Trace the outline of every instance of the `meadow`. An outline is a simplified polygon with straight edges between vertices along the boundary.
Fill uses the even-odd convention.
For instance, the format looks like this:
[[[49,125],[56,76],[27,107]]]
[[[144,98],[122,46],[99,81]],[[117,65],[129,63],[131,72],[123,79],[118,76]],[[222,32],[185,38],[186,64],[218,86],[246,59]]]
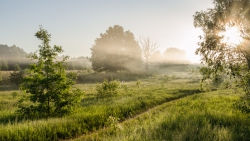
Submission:
[[[74,85],[81,89],[85,93],[75,111],[70,115],[59,117],[42,118],[36,117],[30,119],[19,117],[15,112],[18,108],[18,102],[24,93],[18,90],[11,90],[3,89],[0,93],[0,140],[167,140],[249,140],[250,136],[249,115],[242,113],[234,106],[242,94],[241,90],[217,88],[207,88],[206,91],[200,89],[200,76],[190,72],[183,73],[175,73],[167,75],[159,75],[145,76],[142,78],[129,81],[119,80],[120,84],[117,91],[117,96],[101,97],[97,95],[96,87],[101,85],[101,82],[78,84]]]

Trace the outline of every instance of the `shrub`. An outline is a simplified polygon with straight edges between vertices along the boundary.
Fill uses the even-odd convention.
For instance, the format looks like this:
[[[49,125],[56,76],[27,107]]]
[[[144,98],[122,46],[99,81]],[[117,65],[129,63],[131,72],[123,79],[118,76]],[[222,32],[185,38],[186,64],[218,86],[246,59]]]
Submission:
[[[118,94],[117,88],[120,86],[120,82],[116,81],[118,80],[113,80],[109,82],[107,79],[105,79],[102,84],[103,85],[98,85],[96,88],[97,92],[97,96],[100,97],[107,97],[114,96]]]

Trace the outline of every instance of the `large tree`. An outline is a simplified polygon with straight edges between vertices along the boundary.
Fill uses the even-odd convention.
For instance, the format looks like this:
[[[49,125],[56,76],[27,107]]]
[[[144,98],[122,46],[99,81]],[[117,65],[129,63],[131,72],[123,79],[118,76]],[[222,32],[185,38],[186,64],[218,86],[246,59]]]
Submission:
[[[124,31],[123,27],[119,26],[120,25],[116,25],[112,27],[105,31],[107,32],[99,35],[101,37],[96,39],[94,44],[91,49],[92,53],[90,61],[92,62],[92,66],[93,70],[99,72],[103,71],[107,71],[116,72],[120,70],[125,71],[132,71],[139,68],[140,67],[141,59],[141,51],[139,46],[134,37],[133,33],[129,31]]]
[[[198,38],[200,38],[199,47],[196,52],[202,56],[202,62],[207,66],[201,70],[205,78],[213,78],[217,79],[220,74],[227,74],[235,78],[244,89],[246,94],[250,95],[250,4],[249,0],[213,0],[214,7],[205,11],[196,12],[194,16],[194,26],[202,29],[203,35]],[[223,32],[233,27],[239,28],[240,35],[242,39],[242,42],[238,44],[233,44],[229,42],[224,41],[224,37]]]
[[[71,78],[67,77],[65,69],[66,67],[65,61],[68,59],[68,56],[63,57],[61,61],[56,60],[56,56],[63,51],[62,47],[54,45],[52,48],[49,44],[51,35],[44,29],[41,26],[40,29],[35,35],[38,39],[42,41],[42,45],[39,45],[39,49],[38,53],[33,53],[29,58],[37,60],[37,63],[32,64],[28,70],[27,75],[23,78],[23,82],[20,88],[27,93],[28,99],[33,103],[27,107],[23,107],[19,110],[22,114],[30,116],[35,115],[41,115],[47,117],[49,116],[60,115],[70,112],[79,99],[82,93],[77,89],[73,89],[72,86],[74,83]]]

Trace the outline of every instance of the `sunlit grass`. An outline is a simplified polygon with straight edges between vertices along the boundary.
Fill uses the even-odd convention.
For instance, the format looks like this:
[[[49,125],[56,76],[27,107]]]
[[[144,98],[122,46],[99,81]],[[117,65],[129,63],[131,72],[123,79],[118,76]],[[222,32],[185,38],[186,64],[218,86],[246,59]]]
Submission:
[[[118,89],[118,95],[110,97],[97,97],[96,87],[100,83],[86,84],[77,84],[76,86],[85,92],[81,102],[73,114],[63,117],[53,117],[46,119],[42,119],[38,117],[31,119],[25,119],[17,116],[14,112],[18,109],[17,104],[23,93],[19,91],[4,91],[0,92],[0,140],[62,140],[60,139],[92,140],[163,140],[249,140],[250,134],[250,127],[248,115],[244,114],[237,110],[233,104],[239,99],[240,93],[234,93],[240,91],[230,90],[220,90],[214,91],[202,92],[199,90],[200,86],[197,77],[192,78],[192,76],[183,74],[168,76],[170,80],[166,80],[167,76],[153,76],[141,80],[140,87],[135,83],[138,81],[131,81],[123,82]]]
[[[151,108],[169,101],[190,95],[200,92],[197,83],[187,83],[187,81],[179,81],[178,84],[170,81],[162,86],[161,79],[155,78],[151,78],[142,80],[140,88],[138,88],[135,81],[125,82],[121,85],[127,85],[127,91],[121,86],[118,90],[119,94],[113,97],[101,98],[96,97],[96,92],[95,87],[100,84],[78,84],[77,87],[86,92],[82,100],[82,101],[73,114],[63,117],[44,119],[40,119],[39,117],[35,117],[32,119],[24,119],[16,115],[15,111],[17,108],[17,102],[22,93],[17,91],[13,91],[0,92],[0,97],[3,102],[0,105],[2,108],[0,111],[1,114],[0,119],[0,140],[54,140],[72,138],[83,134],[87,134],[111,126],[106,123],[110,116],[119,118],[122,121],[126,120],[146,111]],[[17,96],[14,92],[18,92]]]
[[[239,97],[234,94],[228,94],[228,91],[222,90],[221,91],[198,94],[174,101],[167,103],[165,103],[146,112],[134,118],[118,124],[120,124],[120,129],[107,128],[100,131],[80,138],[75,140],[125,140],[123,141],[132,140],[149,140],[147,141],[156,140],[219,140],[250,140],[250,121],[248,120],[248,116],[235,109],[233,105]]]

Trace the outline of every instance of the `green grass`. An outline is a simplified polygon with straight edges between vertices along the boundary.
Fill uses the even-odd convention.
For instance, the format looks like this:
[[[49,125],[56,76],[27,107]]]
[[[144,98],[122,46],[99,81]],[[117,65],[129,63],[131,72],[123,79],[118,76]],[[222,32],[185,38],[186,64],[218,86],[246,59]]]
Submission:
[[[203,93],[190,96],[160,105],[136,117],[121,123],[113,123],[119,125],[118,128],[107,128],[91,134],[80,137],[75,140],[92,140],[90,141],[99,140],[122,140],[126,141],[131,140],[143,140],[147,141],[158,140],[166,141],[171,140],[175,141],[176,140],[223,140],[227,141],[232,140],[250,140],[250,126],[249,115],[243,114],[232,105],[240,98],[235,94],[228,94],[228,91],[220,90],[221,91]]]
[[[180,74],[183,75],[170,76],[170,80],[166,83],[164,80],[165,76],[155,76],[142,79],[140,87],[136,86],[136,81],[129,81],[121,84],[124,86],[119,87],[117,96],[104,98],[97,97],[95,88],[98,84],[77,84],[76,86],[85,92],[85,95],[73,114],[62,117],[53,117],[46,119],[42,119],[38,117],[31,119],[25,119],[16,115],[15,112],[18,108],[18,101],[21,97],[22,93],[18,91],[0,91],[0,140],[60,140],[65,139],[88,140],[249,140],[250,134],[248,116],[238,111],[233,105],[239,98],[240,94],[234,94],[234,91],[226,90],[222,90],[204,93],[199,90],[199,82],[196,76],[194,80],[190,75]]]
[[[199,84],[186,84],[186,79],[182,83],[178,82],[178,84],[169,82],[164,84],[164,86],[160,85],[160,80],[146,79],[148,80],[142,80],[141,87],[138,89],[135,81],[127,82],[121,85],[127,85],[127,91],[122,87],[118,89],[119,94],[115,97],[101,98],[96,97],[96,93],[95,88],[97,84],[78,84],[77,87],[85,91],[86,93],[76,111],[71,115],[63,117],[44,119],[39,119],[37,116],[32,119],[24,119],[15,115],[15,110],[17,110],[17,102],[22,92],[14,91],[8,91],[0,92],[1,101],[0,104],[1,109],[0,112],[0,140],[54,140],[72,138],[84,134],[88,134],[108,126],[107,121],[110,116],[116,117],[123,121],[128,119],[151,108],[166,102],[200,92],[197,88]],[[20,93],[16,96],[12,92],[17,92]]]

